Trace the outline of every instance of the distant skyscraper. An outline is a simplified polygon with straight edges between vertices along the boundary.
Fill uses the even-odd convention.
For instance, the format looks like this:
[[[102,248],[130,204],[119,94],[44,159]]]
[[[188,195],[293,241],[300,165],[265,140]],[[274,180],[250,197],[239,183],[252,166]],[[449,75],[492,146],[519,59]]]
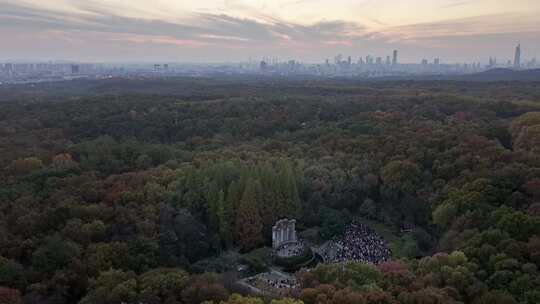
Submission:
[[[394,50],[393,53],[392,65],[396,65],[398,62],[398,51],[396,50]]]
[[[79,65],[74,64],[72,65],[71,66],[71,73],[74,74],[78,74],[79,72]]]
[[[294,71],[296,69],[297,63],[295,60],[289,60],[288,63],[288,67],[290,71]]]
[[[387,56],[386,59],[386,65],[390,65],[391,63],[390,56]]]
[[[373,64],[373,57],[372,59],[371,55],[367,55],[365,59],[367,65],[368,64]]]
[[[440,63],[440,59],[439,58],[435,58],[434,61],[434,65],[439,65]]]
[[[260,70],[262,71],[266,71],[268,67],[267,63],[263,60],[260,63]]]
[[[514,65],[515,68],[519,68],[521,65],[521,50],[520,45],[519,43],[515,50]]]

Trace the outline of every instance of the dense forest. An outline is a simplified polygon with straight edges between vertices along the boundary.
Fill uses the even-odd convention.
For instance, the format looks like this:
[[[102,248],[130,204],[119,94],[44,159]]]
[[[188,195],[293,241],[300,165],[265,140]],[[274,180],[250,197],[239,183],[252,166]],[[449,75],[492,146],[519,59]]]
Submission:
[[[459,303],[487,304],[540,303],[540,83],[524,82],[475,83],[455,82],[357,82],[350,80],[308,80],[179,78],[163,80],[121,80],[85,81],[0,87],[0,304],[38,303],[51,304],[189,303],[359,304],[436,304]],[[316,240],[331,239],[353,220],[371,225],[387,238],[392,249],[392,261],[374,265],[358,263],[325,264],[295,273],[301,285],[284,299],[252,296],[233,283],[240,276],[235,265],[246,264],[252,273],[267,269],[272,223],[283,217],[295,218],[304,237]]]

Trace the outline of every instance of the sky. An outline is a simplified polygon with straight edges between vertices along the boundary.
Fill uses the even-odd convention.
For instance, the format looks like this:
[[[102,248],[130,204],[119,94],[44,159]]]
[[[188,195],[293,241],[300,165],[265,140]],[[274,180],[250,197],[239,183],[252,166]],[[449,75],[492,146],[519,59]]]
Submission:
[[[486,62],[491,55],[501,61],[512,59],[515,46],[521,42],[523,58],[540,57],[540,0],[0,0],[0,60],[69,60],[93,62],[234,62],[273,57],[283,60],[294,59],[304,62],[321,62],[338,54],[355,58],[368,55],[386,57],[395,49],[399,50],[400,62],[420,62],[422,58],[431,59],[439,56],[442,62]]]

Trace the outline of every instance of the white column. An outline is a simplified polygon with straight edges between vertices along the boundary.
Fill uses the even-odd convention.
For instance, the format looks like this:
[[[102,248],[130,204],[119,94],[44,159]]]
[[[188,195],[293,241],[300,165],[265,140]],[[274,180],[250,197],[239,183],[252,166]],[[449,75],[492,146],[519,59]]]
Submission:
[[[295,225],[296,221],[294,220],[290,221],[292,222],[292,228],[293,232],[292,237],[293,241],[296,241],[297,239],[297,235]]]
[[[293,240],[292,237],[292,227],[290,223],[290,221],[287,226],[287,231],[288,229],[287,233],[288,241],[292,241]]]

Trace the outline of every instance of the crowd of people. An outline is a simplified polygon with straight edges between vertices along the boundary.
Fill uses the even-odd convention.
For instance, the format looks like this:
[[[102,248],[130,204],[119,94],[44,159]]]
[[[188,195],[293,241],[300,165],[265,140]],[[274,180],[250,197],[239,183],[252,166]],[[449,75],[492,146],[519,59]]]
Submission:
[[[282,257],[291,257],[298,256],[302,254],[303,254],[306,249],[306,244],[304,240],[301,239],[297,241],[292,243],[288,243],[283,245],[279,247],[276,251],[277,256]]]
[[[286,291],[290,289],[298,288],[299,286],[295,278],[293,277],[287,277],[278,275],[272,272],[257,275],[246,280],[247,283],[255,287],[264,292],[276,293],[280,293],[282,291]]]
[[[341,238],[335,238],[333,241],[329,242],[321,253],[326,263],[335,263],[347,261],[362,262],[376,264],[390,260],[391,252],[386,241],[366,225],[353,223],[348,226]]]

